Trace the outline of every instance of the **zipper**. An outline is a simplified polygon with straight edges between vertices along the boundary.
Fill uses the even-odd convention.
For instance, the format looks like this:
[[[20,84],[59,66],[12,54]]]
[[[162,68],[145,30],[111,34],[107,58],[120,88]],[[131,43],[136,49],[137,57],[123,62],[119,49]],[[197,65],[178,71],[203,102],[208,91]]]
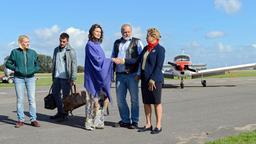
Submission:
[[[25,76],[27,76],[27,52],[25,51],[23,51],[24,57],[25,71]]]

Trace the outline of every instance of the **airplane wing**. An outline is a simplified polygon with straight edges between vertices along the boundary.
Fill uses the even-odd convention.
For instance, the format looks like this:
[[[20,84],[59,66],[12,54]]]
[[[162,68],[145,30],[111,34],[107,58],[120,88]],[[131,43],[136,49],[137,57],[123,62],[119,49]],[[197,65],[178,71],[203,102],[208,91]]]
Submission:
[[[248,64],[245,64],[233,66],[222,67],[218,68],[208,69],[204,70],[200,70],[196,72],[192,72],[191,75],[192,80],[194,78],[199,78],[203,76],[208,76],[217,75],[224,74],[226,71],[233,70],[243,69],[256,67],[256,63],[252,63]]]
[[[171,68],[163,71],[164,78],[169,78],[173,79],[175,75],[173,69]]]
[[[192,64],[190,67],[193,69],[197,70],[197,71],[201,70],[205,70],[207,65],[208,64]]]

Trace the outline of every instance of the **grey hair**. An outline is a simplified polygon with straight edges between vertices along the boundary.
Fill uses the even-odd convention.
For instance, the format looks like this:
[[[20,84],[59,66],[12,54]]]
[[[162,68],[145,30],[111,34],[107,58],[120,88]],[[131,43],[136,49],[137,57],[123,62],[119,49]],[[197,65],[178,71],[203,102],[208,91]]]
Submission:
[[[121,27],[121,32],[123,32],[124,27],[130,27],[131,31],[132,30],[132,26],[129,24],[123,24]]]

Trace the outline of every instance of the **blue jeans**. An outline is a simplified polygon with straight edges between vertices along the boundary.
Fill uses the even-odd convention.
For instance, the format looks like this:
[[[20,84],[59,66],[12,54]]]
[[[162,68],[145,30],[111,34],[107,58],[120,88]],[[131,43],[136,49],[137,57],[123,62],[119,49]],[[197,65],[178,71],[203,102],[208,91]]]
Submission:
[[[119,114],[121,118],[121,121],[125,123],[134,123],[132,122],[138,123],[139,119],[139,108],[138,89],[138,82],[139,81],[135,80],[136,73],[131,73],[133,74],[117,74],[116,77],[116,87],[117,103],[119,111]],[[126,100],[127,90],[129,90],[131,98],[130,100],[131,104],[131,117],[130,115],[130,111]]]
[[[27,91],[28,103],[29,101],[29,107],[30,121],[34,121],[37,119],[36,112],[35,92],[35,77],[27,78],[19,78],[15,77],[14,80],[15,88],[17,99],[17,114],[18,120],[24,122],[25,120],[24,110],[24,106],[23,101],[24,103],[24,99],[25,87]]]
[[[70,94],[71,87],[70,82],[68,79],[54,78],[52,90],[52,93],[55,99],[56,104],[58,113],[60,114],[64,114],[65,113],[63,109],[63,100],[62,102],[63,97],[64,97]],[[61,92],[62,90],[62,94],[61,96]]]

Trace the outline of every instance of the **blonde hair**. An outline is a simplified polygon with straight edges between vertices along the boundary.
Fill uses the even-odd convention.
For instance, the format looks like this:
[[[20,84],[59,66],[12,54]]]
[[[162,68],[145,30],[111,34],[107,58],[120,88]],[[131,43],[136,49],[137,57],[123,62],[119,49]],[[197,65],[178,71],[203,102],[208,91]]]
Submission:
[[[21,43],[24,39],[28,39],[30,38],[26,35],[20,35],[18,39],[18,46],[21,48],[23,48],[21,44]]]
[[[149,28],[147,31],[148,35],[149,35],[159,40],[161,37],[159,30],[158,30],[155,28]]]

